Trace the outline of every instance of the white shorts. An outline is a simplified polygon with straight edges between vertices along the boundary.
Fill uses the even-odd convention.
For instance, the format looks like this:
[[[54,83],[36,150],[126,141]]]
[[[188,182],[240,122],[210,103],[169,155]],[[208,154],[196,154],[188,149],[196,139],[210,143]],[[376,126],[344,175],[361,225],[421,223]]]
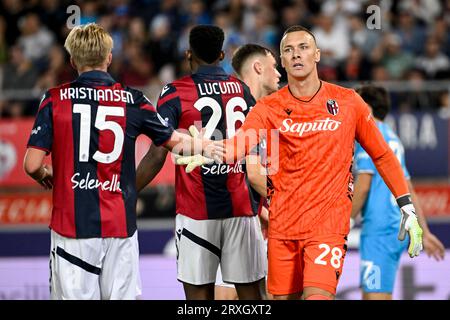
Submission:
[[[195,220],[177,213],[176,220],[176,231],[175,235],[177,251],[177,277],[179,281],[195,285],[202,285],[216,282],[217,269],[220,263],[222,274],[223,282],[243,284],[257,281],[265,277],[267,272],[267,256],[257,216],[249,217],[236,217],[224,219],[202,220]]]
[[[56,300],[68,299],[75,300],[135,300],[141,293],[141,282],[139,270],[139,251],[137,235],[137,231],[130,238],[96,238],[82,239],[66,238],[51,230],[50,281],[51,299]]]

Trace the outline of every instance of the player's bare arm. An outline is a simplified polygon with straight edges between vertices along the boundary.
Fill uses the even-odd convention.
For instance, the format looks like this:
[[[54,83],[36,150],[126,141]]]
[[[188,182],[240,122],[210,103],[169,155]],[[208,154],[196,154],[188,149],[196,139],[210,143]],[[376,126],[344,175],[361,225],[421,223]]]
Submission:
[[[51,189],[53,186],[52,178],[53,180],[53,172],[52,167],[43,163],[46,152],[42,150],[34,148],[28,148],[24,160],[24,169],[26,173],[46,189]]]
[[[154,144],[152,144],[144,157],[140,162],[137,168],[136,175],[136,187],[138,192],[142,190],[149,183],[150,183],[159,172],[164,165],[168,150],[163,147],[159,147]]]
[[[262,173],[263,167],[261,164],[260,157],[259,155],[250,155],[246,157],[246,166],[248,179],[252,187],[263,197],[267,197],[267,186],[266,175]]]
[[[355,219],[360,213],[366,201],[370,189],[372,178],[372,174],[366,173],[361,173],[360,175],[359,173],[354,186],[354,193],[353,197],[352,206],[351,218]]]
[[[158,147],[152,143],[149,150],[139,164],[136,174],[136,186],[138,191],[142,190],[148,183],[150,183],[159,172],[164,164],[168,151],[172,151],[177,154],[189,155],[204,154],[206,157],[219,160],[223,158],[223,147],[221,142],[215,142],[211,140],[198,138],[174,131],[169,141],[164,146]]]
[[[206,139],[194,138],[189,135],[175,131],[174,131],[170,139],[164,146],[165,148],[174,153],[182,155],[190,155],[201,154],[209,158],[216,159],[219,163],[225,155],[225,151],[223,145],[221,141],[214,141]]]

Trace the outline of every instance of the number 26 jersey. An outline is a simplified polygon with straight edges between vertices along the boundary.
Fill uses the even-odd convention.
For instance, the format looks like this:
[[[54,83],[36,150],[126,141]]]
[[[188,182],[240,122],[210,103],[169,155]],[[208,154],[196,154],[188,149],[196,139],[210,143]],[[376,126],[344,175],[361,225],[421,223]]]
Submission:
[[[229,75],[219,66],[200,66],[196,73],[181,78],[165,86],[162,90],[158,103],[158,113],[174,128],[186,132],[191,125],[196,125],[197,129],[204,128],[204,137],[216,140],[234,136],[235,132],[243,123],[248,112],[255,103],[249,89],[241,80]],[[233,164],[219,164],[215,163],[196,168],[190,173],[185,173],[185,166],[176,166],[176,213],[198,220],[225,218],[240,216],[254,216],[257,212],[259,199],[247,184],[244,166],[240,162]]]

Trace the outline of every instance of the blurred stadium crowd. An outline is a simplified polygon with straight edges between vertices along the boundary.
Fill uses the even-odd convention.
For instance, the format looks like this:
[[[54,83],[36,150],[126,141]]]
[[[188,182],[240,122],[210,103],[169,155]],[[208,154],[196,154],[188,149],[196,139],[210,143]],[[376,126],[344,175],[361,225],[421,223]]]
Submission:
[[[226,71],[233,72],[230,61],[233,51],[240,45],[251,42],[269,47],[278,55],[278,45],[283,32],[289,25],[300,24],[311,29],[316,36],[322,56],[319,66],[320,78],[331,82],[380,81],[407,81],[409,89],[391,93],[394,110],[405,111],[425,110],[439,111],[445,116],[450,116],[449,83],[436,87],[431,84],[450,79],[450,0],[360,0],[229,0],[113,0],[109,1],[91,0],[68,1],[48,0],[0,0],[0,118],[31,116],[36,113],[36,101],[47,88],[72,80],[76,75],[69,62],[62,44],[69,30],[65,24],[70,14],[65,10],[75,3],[81,10],[80,24],[95,22],[105,27],[114,38],[113,61],[109,71],[115,79],[127,85],[142,88],[153,102],[163,85],[189,71],[183,55],[188,46],[187,36],[191,27],[196,24],[216,24],[226,31],[225,47],[226,55],[223,65]],[[371,30],[366,23],[371,14],[365,10],[373,3],[381,9],[381,28]]]

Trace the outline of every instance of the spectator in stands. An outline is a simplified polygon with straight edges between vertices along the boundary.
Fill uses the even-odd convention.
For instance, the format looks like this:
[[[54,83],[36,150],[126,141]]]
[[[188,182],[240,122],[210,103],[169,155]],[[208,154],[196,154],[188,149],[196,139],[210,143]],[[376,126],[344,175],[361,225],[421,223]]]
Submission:
[[[165,14],[160,14],[153,19],[150,26],[150,40],[146,48],[146,54],[150,55],[152,61],[154,66],[154,72],[157,73],[161,70],[161,68],[168,64],[172,64],[176,61],[177,49],[176,45],[178,40],[173,35],[169,18]]]
[[[54,41],[54,34],[49,31],[46,27],[42,25],[39,16],[35,13],[30,13],[19,20],[19,26],[21,34],[17,41],[19,45],[23,48],[25,57],[35,63],[44,63],[45,57]]]
[[[434,23],[434,24],[430,26],[429,31],[430,37],[434,37],[438,41],[443,52],[448,56],[450,55],[450,31],[449,33],[450,28],[450,1],[449,4],[449,14],[447,15],[449,18],[446,19],[446,17],[444,14],[439,17]]]
[[[401,79],[409,69],[413,66],[414,58],[410,53],[402,51],[401,38],[397,34],[391,33],[387,33],[380,42],[376,48],[372,52],[371,58],[374,63],[381,63],[387,70],[391,79]]]
[[[51,31],[55,37],[58,43],[63,43],[65,39],[64,29],[60,27],[65,25],[68,17],[68,13],[66,12],[67,4],[65,4],[61,1],[55,0],[46,0],[44,1],[39,1],[39,8],[37,9],[40,19],[47,27]]]
[[[187,19],[188,19],[190,23],[197,24],[211,24],[212,22],[212,18],[205,6],[205,2],[202,0],[190,0],[192,1],[188,1],[187,8]]]
[[[125,50],[124,55],[124,63],[120,67],[119,78],[121,82],[126,83],[130,86],[140,87],[144,87],[148,85],[153,75],[153,65],[152,61],[148,57],[148,55],[144,53],[142,48],[138,45],[134,43],[127,43],[124,47]]]
[[[8,55],[8,47],[6,39],[6,31],[7,29],[5,20],[3,16],[0,16],[0,67],[7,61]]]
[[[148,41],[149,40],[145,23],[143,19],[139,17],[134,17],[130,19],[126,37],[131,41],[141,46],[143,48]]]
[[[77,75],[74,69],[70,67],[70,63],[66,57],[64,50],[58,45],[54,45],[50,50],[48,56],[48,60],[49,62],[48,67],[44,74],[40,76],[35,86],[37,88],[42,90],[46,90],[47,88],[56,86],[62,83],[70,82],[76,79]]]
[[[438,73],[447,71],[450,67],[450,59],[440,49],[440,45],[436,38],[430,37],[427,41],[425,45],[425,54],[417,58],[415,62],[416,67],[422,70],[426,73],[427,77],[431,79],[435,78]]]
[[[424,27],[419,25],[416,21],[410,10],[401,7],[395,20],[398,24],[394,31],[396,35],[398,35],[400,39],[401,49],[404,51],[415,55],[423,53],[423,45],[426,39],[426,33]]]
[[[438,107],[436,99],[432,92],[425,90],[425,83],[426,77],[424,72],[418,69],[412,69],[407,72],[405,81],[406,80],[411,87],[411,90],[401,94],[400,103],[400,109],[403,111],[407,111],[412,112],[415,110],[427,111],[434,110]]]
[[[225,38],[223,46],[223,50],[225,54],[224,58],[221,63],[222,68],[227,72],[225,73],[232,74],[234,71],[231,64],[231,58],[236,49],[240,46],[246,43],[247,39],[245,37],[240,31],[237,26],[233,25],[232,18],[228,9],[224,9],[217,12],[214,18],[214,24],[221,28],[225,34]]]
[[[377,45],[381,39],[382,35],[381,30],[369,30],[367,27],[363,18],[360,14],[348,14],[347,18],[349,29],[350,40],[351,44],[358,47],[362,51],[364,56],[368,57],[373,50]]]
[[[348,56],[350,49],[350,43],[347,30],[342,26],[338,26],[333,16],[327,13],[321,13],[316,20],[316,27],[314,27],[312,31],[315,35],[318,47],[321,51],[321,65],[328,65],[334,67]]]
[[[86,1],[82,1],[80,4],[81,8],[80,9],[81,15],[80,24],[95,23],[99,18],[98,14],[98,10],[99,2],[94,0],[88,0]]]
[[[279,17],[279,31],[278,40],[281,40],[283,32],[290,26],[299,24],[303,25],[309,29],[312,29],[312,20],[314,16],[310,10],[306,1],[291,1],[285,6],[280,10],[281,14],[281,17]]]
[[[340,80],[349,81],[355,81],[368,80],[370,79],[371,69],[372,68],[371,64],[364,56],[360,48],[356,46],[352,46],[348,57],[343,63],[338,66],[338,74]]]
[[[24,50],[21,45],[16,45],[11,47],[9,51],[10,61],[6,64],[4,68],[3,81],[3,85],[2,89],[10,90],[29,89],[33,88],[38,78],[38,70],[34,66],[31,60],[25,56]]]
[[[411,68],[423,69],[431,80],[450,79],[450,70],[444,71],[450,55],[450,2],[436,0],[394,1],[364,0],[364,4],[350,0],[322,0],[268,1],[246,0],[221,1],[199,0],[190,2],[177,0],[123,1],[111,1],[106,3],[96,0],[85,0],[77,2],[81,10],[81,23],[97,21],[112,35],[115,45],[113,52],[115,58],[109,70],[118,79],[126,77],[135,85],[150,86],[161,86],[175,78],[190,72],[183,54],[187,48],[187,35],[194,22],[211,20],[225,30],[226,36],[224,46],[226,57],[222,65],[227,72],[232,72],[229,58],[237,47],[250,40],[270,47],[275,38],[280,38],[280,31],[291,25],[301,24],[315,28],[322,57],[319,71],[322,79],[332,81],[348,81],[365,79],[380,80],[403,80]],[[64,2],[53,0],[30,1],[16,0],[1,0],[0,5],[0,66],[11,62],[8,53],[11,47],[19,42],[25,50],[26,57],[31,58],[41,81],[48,82],[57,81],[47,69],[51,61],[52,46],[56,44],[62,48],[62,42],[70,30],[65,26],[68,16]],[[381,30],[369,30],[366,25],[367,15],[364,10],[371,4],[380,5],[382,17]],[[432,39],[438,42],[438,54]],[[137,57],[137,61],[131,61],[130,56]],[[378,66],[371,71],[370,64]],[[398,106],[393,98],[394,109]],[[359,47],[362,55],[353,46]],[[286,81],[284,71],[282,81]],[[0,69],[0,87],[2,78]],[[428,39],[429,45],[424,45]]]
[[[428,24],[432,23],[439,14],[441,12],[442,8],[441,4],[439,0],[413,0],[415,1],[407,0],[400,0],[399,7],[403,10],[410,12],[412,16],[419,20],[420,24]]]
[[[6,43],[10,46],[14,45],[17,40],[17,36],[20,32],[18,26],[18,22],[20,18],[24,15],[25,11],[23,3],[23,0],[4,0],[0,2],[0,14],[4,17],[6,24]]]
[[[442,92],[439,97],[439,106],[438,115],[443,118],[446,119],[450,119],[450,95],[449,91],[444,91],[446,92]]]
[[[383,81],[387,81],[391,80],[388,70],[382,65],[380,64],[376,64],[372,67],[371,74],[371,78],[373,81],[377,81],[381,82]]]
[[[268,48],[273,51],[277,49],[279,41],[278,40],[277,30],[274,24],[274,13],[271,8],[265,5],[254,8],[255,14],[254,24],[252,28],[248,28],[246,35],[246,40],[250,43],[257,43]]]

